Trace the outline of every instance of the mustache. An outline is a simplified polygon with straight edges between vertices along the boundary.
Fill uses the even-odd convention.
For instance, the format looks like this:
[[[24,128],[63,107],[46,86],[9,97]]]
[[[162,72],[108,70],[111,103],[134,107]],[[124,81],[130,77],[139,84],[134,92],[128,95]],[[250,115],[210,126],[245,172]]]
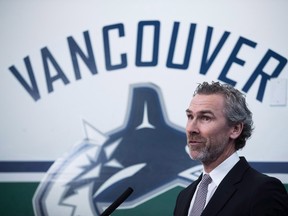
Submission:
[[[206,138],[205,138],[198,134],[189,134],[188,133],[187,138],[189,141],[194,141],[201,142],[206,141]]]

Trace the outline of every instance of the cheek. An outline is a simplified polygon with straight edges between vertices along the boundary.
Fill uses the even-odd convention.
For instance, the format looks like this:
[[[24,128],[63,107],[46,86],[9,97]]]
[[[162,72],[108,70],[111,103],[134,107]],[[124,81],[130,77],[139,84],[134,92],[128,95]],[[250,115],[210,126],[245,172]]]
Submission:
[[[227,143],[229,139],[229,135],[227,131],[228,130],[219,130],[215,131],[215,133],[211,134],[210,135],[207,139],[208,145],[222,145],[223,143]]]
[[[219,132],[219,128],[216,127],[212,125],[206,125],[208,126],[204,126],[200,128],[199,127],[199,131],[201,135],[201,136],[206,137],[206,138],[216,136]]]
[[[215,125],[203,128],[202,127],[201,133],[200,131],[201,136],[207,139],[207,141],[214,142],[212,141],[217,140],[229,137],[229,131],[227,127],[215,126],[213,126]]]

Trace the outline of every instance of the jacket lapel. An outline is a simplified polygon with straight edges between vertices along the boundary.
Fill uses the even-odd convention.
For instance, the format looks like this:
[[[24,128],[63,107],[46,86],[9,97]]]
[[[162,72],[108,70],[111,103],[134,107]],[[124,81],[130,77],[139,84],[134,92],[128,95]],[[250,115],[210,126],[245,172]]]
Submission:
[[[235,193],[237,190],[236,184],[241,181],[245,171],[250,167],[245,159],[246,158],[240,157],[240,161],[234,166],[222,181],[218,187],[207,205],[204,210],[202,214],[202,216],[206,216],[217,215],[217,214],[225,205],[229,200]]]

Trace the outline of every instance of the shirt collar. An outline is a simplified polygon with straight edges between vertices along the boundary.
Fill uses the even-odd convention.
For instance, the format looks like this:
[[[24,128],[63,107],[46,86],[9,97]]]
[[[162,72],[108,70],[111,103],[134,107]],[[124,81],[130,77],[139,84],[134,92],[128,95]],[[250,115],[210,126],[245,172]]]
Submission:
[[[209,173],[209,174],[213,181],[216,184],[217,188],[223,179],[233,167],[236,163],[240,160],[238,155],[237,152],[235,152],[214,169]],[[203,174],[206,174],[204,171]]]

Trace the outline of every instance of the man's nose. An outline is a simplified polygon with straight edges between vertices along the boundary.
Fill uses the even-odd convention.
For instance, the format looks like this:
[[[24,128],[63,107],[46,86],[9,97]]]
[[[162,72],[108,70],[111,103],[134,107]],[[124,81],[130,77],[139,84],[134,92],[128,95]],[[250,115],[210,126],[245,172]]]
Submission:
[[[194,119],[190,120],[187,121],[186,129],[187,133],[199,133],[199,129],[197,121]]]

